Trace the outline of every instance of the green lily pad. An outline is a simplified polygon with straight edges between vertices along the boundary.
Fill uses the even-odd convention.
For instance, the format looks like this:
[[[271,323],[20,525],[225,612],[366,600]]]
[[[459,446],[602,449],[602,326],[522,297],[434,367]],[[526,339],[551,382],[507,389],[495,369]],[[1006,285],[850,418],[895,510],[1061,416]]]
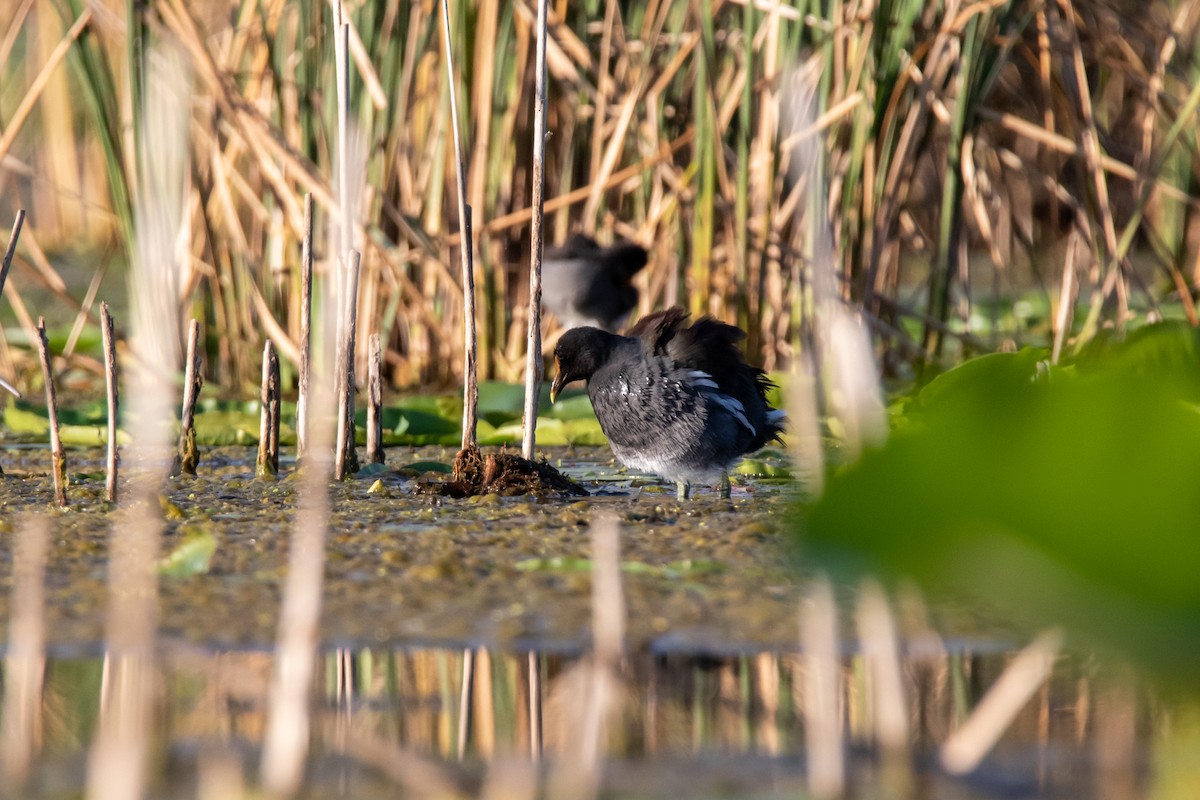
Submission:
[[[524,389],[522,385],[491,381],[486,381],[479,384],[478,412],[479,418],[486,420],[493,425],[499,425],[522,416],[524,404]]]
[[[107,442],[107,422],[103,418],[94,422],[89,421],[93,414],[78,412],[67,414],[60,410],[59,436],[64,445],[90,447],[104,446]],[[44,409],[38,409],[10,398],[4,409],[3,418],[4,425],[11,431],[45,443],[49,441],[49,420]],[[117,431],[117,440],[119,444],[127,444],[131,438],[122,430]],[[78,420],[78,422],[64,423],[65,419]]]
[[[758,478],[769,478],[784,479],[793,477],[791,472],[784,467],[773,465],[763,460],[757,459],[745,459],[732,470],[732,474]]]
[[[723,571],[725,566],[715,561],[686,559],[663,565],[654,565],[639,561],[623,561],[620,565],[621,571],[627,574],[644,575],[673,579]],[[523,559],[515,564],[517,570],[535,572],[591,572],[594,568],[594,562],[587,558],[565,557]]]
[[[434,461],[419,461],[404,466],[401,470],[410,471],[419,474],[433,473],[442,474],[450,474],[454,471],[452,465],[447,463]]]
[[[565,420],[588,419],[595,419],[595,414],[586,391],[578,390],[563,393],[544,415],[554,418]]]
[[[164,576],[180,578],[205,574],[209,571],[212,557],[215,553],[217,546],[216,537],[209,531],[199,528],[188,528],[181,531],[182,541],[158,562],[158,573]]]

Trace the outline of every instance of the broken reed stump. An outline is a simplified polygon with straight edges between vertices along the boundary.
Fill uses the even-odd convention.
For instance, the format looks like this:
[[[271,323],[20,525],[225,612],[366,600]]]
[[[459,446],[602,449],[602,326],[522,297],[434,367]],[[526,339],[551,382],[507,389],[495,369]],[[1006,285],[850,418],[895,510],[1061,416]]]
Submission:
[[[113,503],[117,502],[117,488],[118,466],[117,433],[119,406],[119,389],[115,345],[114,322],[106,302],[100,304],[101,318],[101,330],[103,344],[108,414],[106,468],[106,499]]]
[[[300,356],[296,413],[296,456],[298,461],[304,456],[307,443],[310,375],[311,371],[311,330],[313,255],[313,199],[311,193],[306,193],[304,200],[304,228],[301,259],[302,264],[301,287]]]
[[[345,293],[341,317],[343,325],[339,343],[337,360],[338,412],[334,475],[336,481],[344,480],[347,475],[358,471],[359,467],[355,445],[354,397],[355,389],[355,373],[354,364],[357,318],[357,301],[360,265],[360,253],[350,249],[344,284]]]
[[[39,356],[44,378],[49,423],[50,441],[52,460],[52,471],[56,506],[67,506],[66,489],[65,456],[59,432],[59,423],[56,392],[53,379],[44,317],[39,317],[37,328]]]
[[[268,339],[264,347],[262,370],[262,378],[259,445],[256,463],[256,476],[261,477],[277,475],[279,468],[280,383],[280,374],[279,361],[272,341]]]
[[[382,358],[379,334],[374,334],[370,337],[368,352],[368,371],[366,438],[367,459],[368,463],[384,464],[385,460],[382,441]]]
[[[271,375],[270,382],[272,393],[270,407],[271,431],[268,454],[277,472],[279,467],[281,413],[282,397],[280,364],[277,352],[272,349],[271,358]]]
[[[203,382],[201,366],[201,357],[198,351],[199,322],[194,319],[190,321],[185,369],[185,378],[184,393],[181,417],[181,428],[178,449],[171,473],[172,478],[184,474],[195,475],[199,459],[194,423],[195,407]]]

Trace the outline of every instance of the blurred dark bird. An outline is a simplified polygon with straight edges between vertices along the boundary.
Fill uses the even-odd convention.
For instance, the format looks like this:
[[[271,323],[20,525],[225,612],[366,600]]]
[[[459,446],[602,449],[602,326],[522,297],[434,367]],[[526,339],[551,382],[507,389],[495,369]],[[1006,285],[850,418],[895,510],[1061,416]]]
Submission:
[[[620,242],[608,247],[602,247],[594,240],[582,234],[573,234],[564,245],[547,250],[544,257],[542,280],[543,291],[542,300],[544,309],[552,311],[565,328],[590,326],[614,331],[636,306],[639,293],[630,281],[647,263],[648,253],[642,246],[629,242]]]
[[[689,325],[689,314],[683,308],[674,308],[644,317],[623,337],[590,326],[566,331],[555,348],[556,374],[550,392],[552,402],[564,386],[576,380],[586,380],[588,393],[601,426],[617,459],[627,466],[653,472],[677,483],[679,499],[687,498],[692,482],[713,484],[720,478],[722,497],[729,497],[728,468],[740,458],[779,438],[785,422],[785,412],[770,407],[765,396],[772,384],[761,369],[747,364],[737,344],[746,335],[737,328],[706,316]]]

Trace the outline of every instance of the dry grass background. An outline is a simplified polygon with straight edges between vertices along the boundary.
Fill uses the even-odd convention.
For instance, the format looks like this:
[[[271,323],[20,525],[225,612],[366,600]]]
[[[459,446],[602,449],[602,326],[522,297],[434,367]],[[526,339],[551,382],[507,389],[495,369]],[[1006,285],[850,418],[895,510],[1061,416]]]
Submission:
[[[844,299],[863,305],[889,370],[991,350],[1009,339],[1077,347],[1106,326],[1120,327],[1160,312],[1191,319],[1200,270],[1196,244],[1200,6],[1189,2],[1035,0],[804,2],[681,0],[559,2],[550,5],[546,158],[547,239],[556,242],[573,230],[638,240],[652,250],[639,312],[677,303],[733,321],[750,331],[749,348],[768,369],[781,368],[808,338],[810,224],[827,217],[803,207],[805,197],[827,197]],[[67,281],[55,266],[66,249],[118,271],[132,242],[143,61],[151,42],[169,37],[182,45],[194,76],[185,236],[178,244],[180,320],[198,317],[207,331],[209,381],[241,394],[255,384],[264,336],[291,360],[299,334],[299,265],[303,192],[313,192],[320,231],[338,216],[335,86],[331,8],[325,0],[15,0],[0,6],[0,220],[31,210],[6,295],[22,328],[41,312],[22,301],[33,290],[76,315],[76,329],[98,315],[100,279]],[[344,0],[352,35],[351,109],[364,149],[352,196],[362,261],[360,349],[378,331],[393,385],[450,384],[460,379],[462,310],[447,83],[438,7],[430,1]],[[457,0],[451,13],[477,253],[481,376],[518,381],[523,367],[528,282],[535,11],[529,0]],[[1058,309],[1032,330],[980,329],[976,312],[1033,285]],[[802,137],[823,136],[827,191],[807,194],[789,176],[789,160]],[[0,340],[0,369],[10,374],[32,361],[23,348]],[[818,114],[816,127],[796,128],[807,80]],[[330,247],[318,245],[318,278],[331,273]]]

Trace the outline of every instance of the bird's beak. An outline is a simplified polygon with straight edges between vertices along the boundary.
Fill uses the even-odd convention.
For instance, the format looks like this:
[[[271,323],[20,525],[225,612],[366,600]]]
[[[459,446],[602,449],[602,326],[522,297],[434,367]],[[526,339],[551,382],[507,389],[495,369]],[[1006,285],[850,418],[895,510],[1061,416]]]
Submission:
[[[558,363],[557,357],[555,360],[555,376],[550,389],[549,395],[551,403],[555,402],[558,395],[561,391],[564,385],[564,374]]]

